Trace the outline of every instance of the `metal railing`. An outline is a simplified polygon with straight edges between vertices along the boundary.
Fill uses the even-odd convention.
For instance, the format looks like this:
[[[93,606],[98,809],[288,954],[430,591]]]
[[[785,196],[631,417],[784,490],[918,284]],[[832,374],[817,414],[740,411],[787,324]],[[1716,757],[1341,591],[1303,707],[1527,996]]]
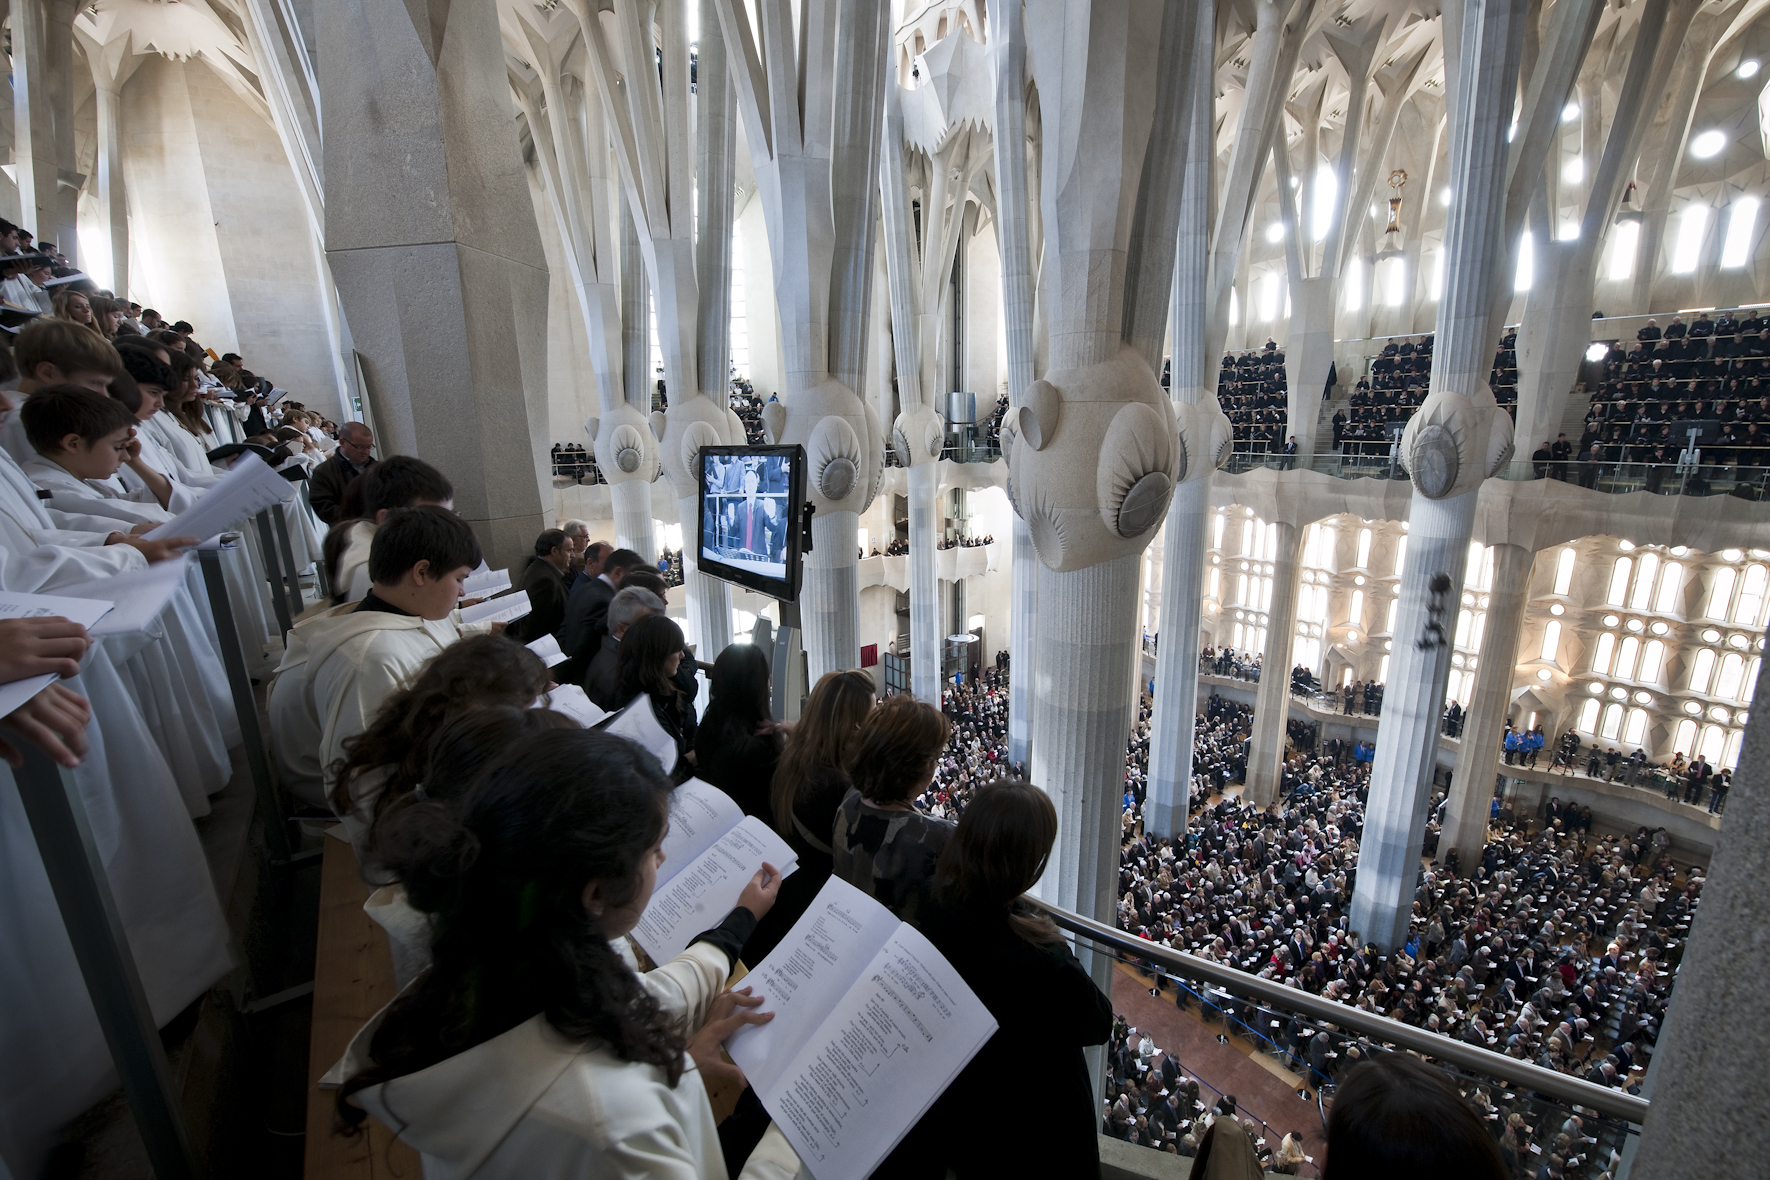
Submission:
[[[1318,1022],[1353,1031],[1372,1040],[1437,1059],[1474,1076],[1497,1079],[1568,1105],[1587,1108],[1609,1118],[1636,1125],[1643,1123],[1650,1107],[1647,1100],[1362,1010],[1253,974],[1139,938],[1092,919],[1028,897],[1060,927],[1095,944],[1157,965],[1173,975],[1207,983]]]
[[[1554,463],[1519,459],[1504,465],[1494,478],[1520,483],[1556,477],[1558,470],[1567,473],[1565,482],[1579,484],[1603,493],[1620,494],[1642,491],[1665,495],[1706,496],[1728,495],[1751,500],[1770,500],[1770,468],[1703,463],[1691,465],[1606,462],[1593,471],[1577,460]],[[1348,454],[1334,453],[1291,456],[1236,450],[1223,470],[1230,475],[1259,469],[1312,471],[1335,478],[1405,480],[1409,475],[1396,456],[1387,453],[1387,443],[1382,454]]]

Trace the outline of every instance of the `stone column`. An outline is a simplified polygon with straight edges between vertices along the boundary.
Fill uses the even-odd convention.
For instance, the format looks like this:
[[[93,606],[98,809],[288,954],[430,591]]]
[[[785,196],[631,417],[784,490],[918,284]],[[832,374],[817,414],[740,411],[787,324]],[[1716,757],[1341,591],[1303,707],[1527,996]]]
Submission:
[[[1278,798],[1284,759],[1289,696],[1289,678],[1296,626],[1301,530],[1295,525],[1281,520],[1274,524],[1277,534],[1277,550],[1274,560],[1273,586],[1261,672],[1257,688],[1254,716],[1245,780],[1245,797],[1262,807]]]
[[[654,377],[650,351],[650,286],[641,256],[638,231],[629,202],[624,197],[620,200],[621,252],[620,256],[623,396],[627,405],[637,412],[641,430],[648,429],[652,410],[651,391]],[[642,470],[642,477],[612,484],[611,493],[618,547],[631,549],[654,562],[657,557],[654,517],[651,504],[651,484],[658,472]]]
[[[1481,481],[1511,457],[1511,424],[1485,384],[1495,342],[1488,319],[1506,255],[1503,232],[1507,142],[1525,16],[1526,0],[1465,0],[1460,32],[1463,68],[1459,70],[1448,179],[1455,196],[1447,219],[1445,288],[1440,311],[1429,398],[1409,424],[1401,445],[1413,483],[1407,556],[1356,881],[1349,913],[1352,930],[1387,952],[1406,940],[1432,779],[1455,623]]]
[[[1459,871],[1466,876],[1478,865],[1485,841],[1493,786],[1513,684],[1517,648],[1527,600],[1533,554],[1522,546],[1501,543],[1495,546],[1494,576],[1472,697],[1464,716],[1464,726],[1440,839],[1440,860],[1451,849],[1457,852]]]
[[[128,300],[129,248],[127,208],[120,146],[119,70],[108,61],[108,55],[88,42],[86,47],[95,87],[96,125],[97,137],[95,171],[97,202],[108,231],[109,288],[121,299]],[[86,266],[91,267],[94,260],[87,260]]]
[[[366,0],[362,4],[325,6],[319,11],[320,80],[325,102],[326,249],[363,366],[383,453],[417,454],[449,474],[456,488],[456,509],[478,532],[492,566],[520,564],[542,527],[541,472],[545,472],[547,271],[513,126],[514,114],[496,14],[492,6],[464,5],[424,10],[425,20],[395,0]]]
[[[996,227],[1002,283],[1002,316],[1007,356],[1007,384],[1011,408],[1018,409],[1034,376],[1033,294],[1026,147],[1026,45],[1022,6],[1012,3],[997,6],[991,20],[991,54],[995,72],[995,168],[998,185]],[[1037,560],[1026,521],[1016,513],[1012,521],[1011,549],[1009,756],[1014,763],[1029,764],[1033,681],[1036,669],[1036,608]]]
[[[909,592],[911,611],[911,684],[913,694],[920,699],[938,705],[941,698],[941,636],[936,549],[939,540],[938,463],[922,461],[909,468]]]
[[[1657,1180],[1691,1180],[1714,1173],[1717,1144],[1745,1142],[1762,1129],[1765,1109],[1770,1109],[1770,1077],[1762,1068],[1770,1049],[1770,1023],[1755,1017],[1770,1004],[1770,978],[1763,969],[1763,899],[1770,894],[1770,860],[1762,852],[1770,842],[1770,790],[1766,787],[1765,768],[1770,766],[1770,717],[1756,710],[1746,730],[1735,786],[1726,804],[1725,819],[1699,911],[1679,969],[1679,982],[1657,1044],[1650,1081],[1652,1106],[1629,1175]],[[1758,699],[1765,700],[1770,684],[1760,672]]]
[[[72,261],[80,262],[76,212],[77,193],[84,178],[75,172],[75,143],[71,88],[73,73],[73,21],[79,6],[71,0],[13,0],[11,7],[12,78],[14,101],[13,126],[13,157],[20,200],[21,224],[40,241],[50,241]]]
[[[1211,476],[1219,456],[1212,446],[1194,460],[1205,474],[1179,483],[1171,500],[1164,529],[1160,612],[1148,779],[1144,819],[1146,831],[1167,837],[1184,832],[1189,805],[1209,522]],[[1212,356],[1204,346],[1209,310],[1207,299],[1214,113],[1210,61],[1214,46],[1215,0],[1199,0],[1197,12],[1187,148],[1170,315],[1170,395],[1177,406],[1189,407],[1199,430],[1193,437],[1210,441],[1212,428],[1228,440],[1230,427],[1216,402]]]

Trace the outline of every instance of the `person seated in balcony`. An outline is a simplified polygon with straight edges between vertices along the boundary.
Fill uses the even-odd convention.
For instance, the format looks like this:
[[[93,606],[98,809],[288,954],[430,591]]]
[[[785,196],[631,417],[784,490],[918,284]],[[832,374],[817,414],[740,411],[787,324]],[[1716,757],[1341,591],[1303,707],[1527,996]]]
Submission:
[[[1650,318],[1644,327],[1638,330],[1636,339],[1640,341],[1659,341],[1663,335],[1655,320]]]

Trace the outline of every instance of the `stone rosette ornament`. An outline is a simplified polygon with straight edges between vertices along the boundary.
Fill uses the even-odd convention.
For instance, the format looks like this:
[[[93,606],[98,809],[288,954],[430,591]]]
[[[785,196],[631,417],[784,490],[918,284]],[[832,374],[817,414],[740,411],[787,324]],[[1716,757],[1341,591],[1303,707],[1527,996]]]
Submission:
[[[883,477],[885,433],[872,409],[835,377],[827,375],[783,401],[768,402],[761,415],[769,443],[796,442],[805,446],[808,470],[807,489],[820,513],[864,511],[876,496]]]
[[[746,436],[742,421],[734,411],[704,393],[695,392],[686,396],[671,395],[668,412],[653,411],[650,425],[658,441],[663,472],[679,500],[697,494],[699,485],[699,453],[703,447],[744,444]]]
[[[1483,480],[1496,474],[1512,457],[1514,449],[1513,423],[1509,415],[1499,410],[1490,392],[1482,388],[1474,397],[1446,389],[1431,393],[1404,429],[1399,454],[1416,490],[1429,499],[1443,499],[1475,490]]]

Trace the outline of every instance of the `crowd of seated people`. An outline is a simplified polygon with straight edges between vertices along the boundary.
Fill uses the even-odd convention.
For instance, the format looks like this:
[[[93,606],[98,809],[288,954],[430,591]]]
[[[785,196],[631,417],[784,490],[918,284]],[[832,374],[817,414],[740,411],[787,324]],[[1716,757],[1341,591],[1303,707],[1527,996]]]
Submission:
[[[986,546],[994,543],[993,534],[981,534],[975,535],[968,532],[961,532],[950,540],[944,539],[937,543],[937,549],[942,550],[957,548],[973,548]]]
[[[1207,645],[1200,653],[1200,672],[1207,674],[1259,682],[1262,657],[1260,653],[1239,652],[1234,648],[1226,646],[1220,649]]]
[[[1372,363],[1370,374],[1359,378],[1345,408],[1338,409],[1332,418],[1333,443],[1343,456],[1361,461],[1386,457],[1389,453],[1393,427],[1405,424],[1427,395],[1434,337],[1429,333],[1422,337],[1388,341]]]
[[[581,443],[555,443],[551,450],[551,462],[552,474],[557,477],[570,479],[579,484],[595,484],[603,481],[593,453]]]
[[[1559,740],[1551,770],[1567,775],[1578,773],[1597,780],[1662,791],[1668,800],[1678,800],[1697,807],[1706,803],[1710,814],[1721,814],[1732,785],[1733,768],[1715,766],[1701,752],[1689,757],[1680,749],[1664,762],[1654,760],[1642,747],[1625,756],[1620,747],[1608,747],[1598,741],[1586,746],[1577,730],[1567,730]]]
[[[1284,351],[1270,338],[1261,349],[1236,354],[1226,353],[1221,362],[1217,393],[1220,406],[1233,425],[1233,450],[1256,456],[1284,453],[1289,433],[1287,429],[1287,381]],[[1169,373],[1164,369],[1164,386]]]
[[[737,414],[745,429],[747,445],[756,446],[763,445],[766,441],[761,412],[764,402],[755,394],[753,383],[749,379],[733,375],[731,383],[730,407]]]

